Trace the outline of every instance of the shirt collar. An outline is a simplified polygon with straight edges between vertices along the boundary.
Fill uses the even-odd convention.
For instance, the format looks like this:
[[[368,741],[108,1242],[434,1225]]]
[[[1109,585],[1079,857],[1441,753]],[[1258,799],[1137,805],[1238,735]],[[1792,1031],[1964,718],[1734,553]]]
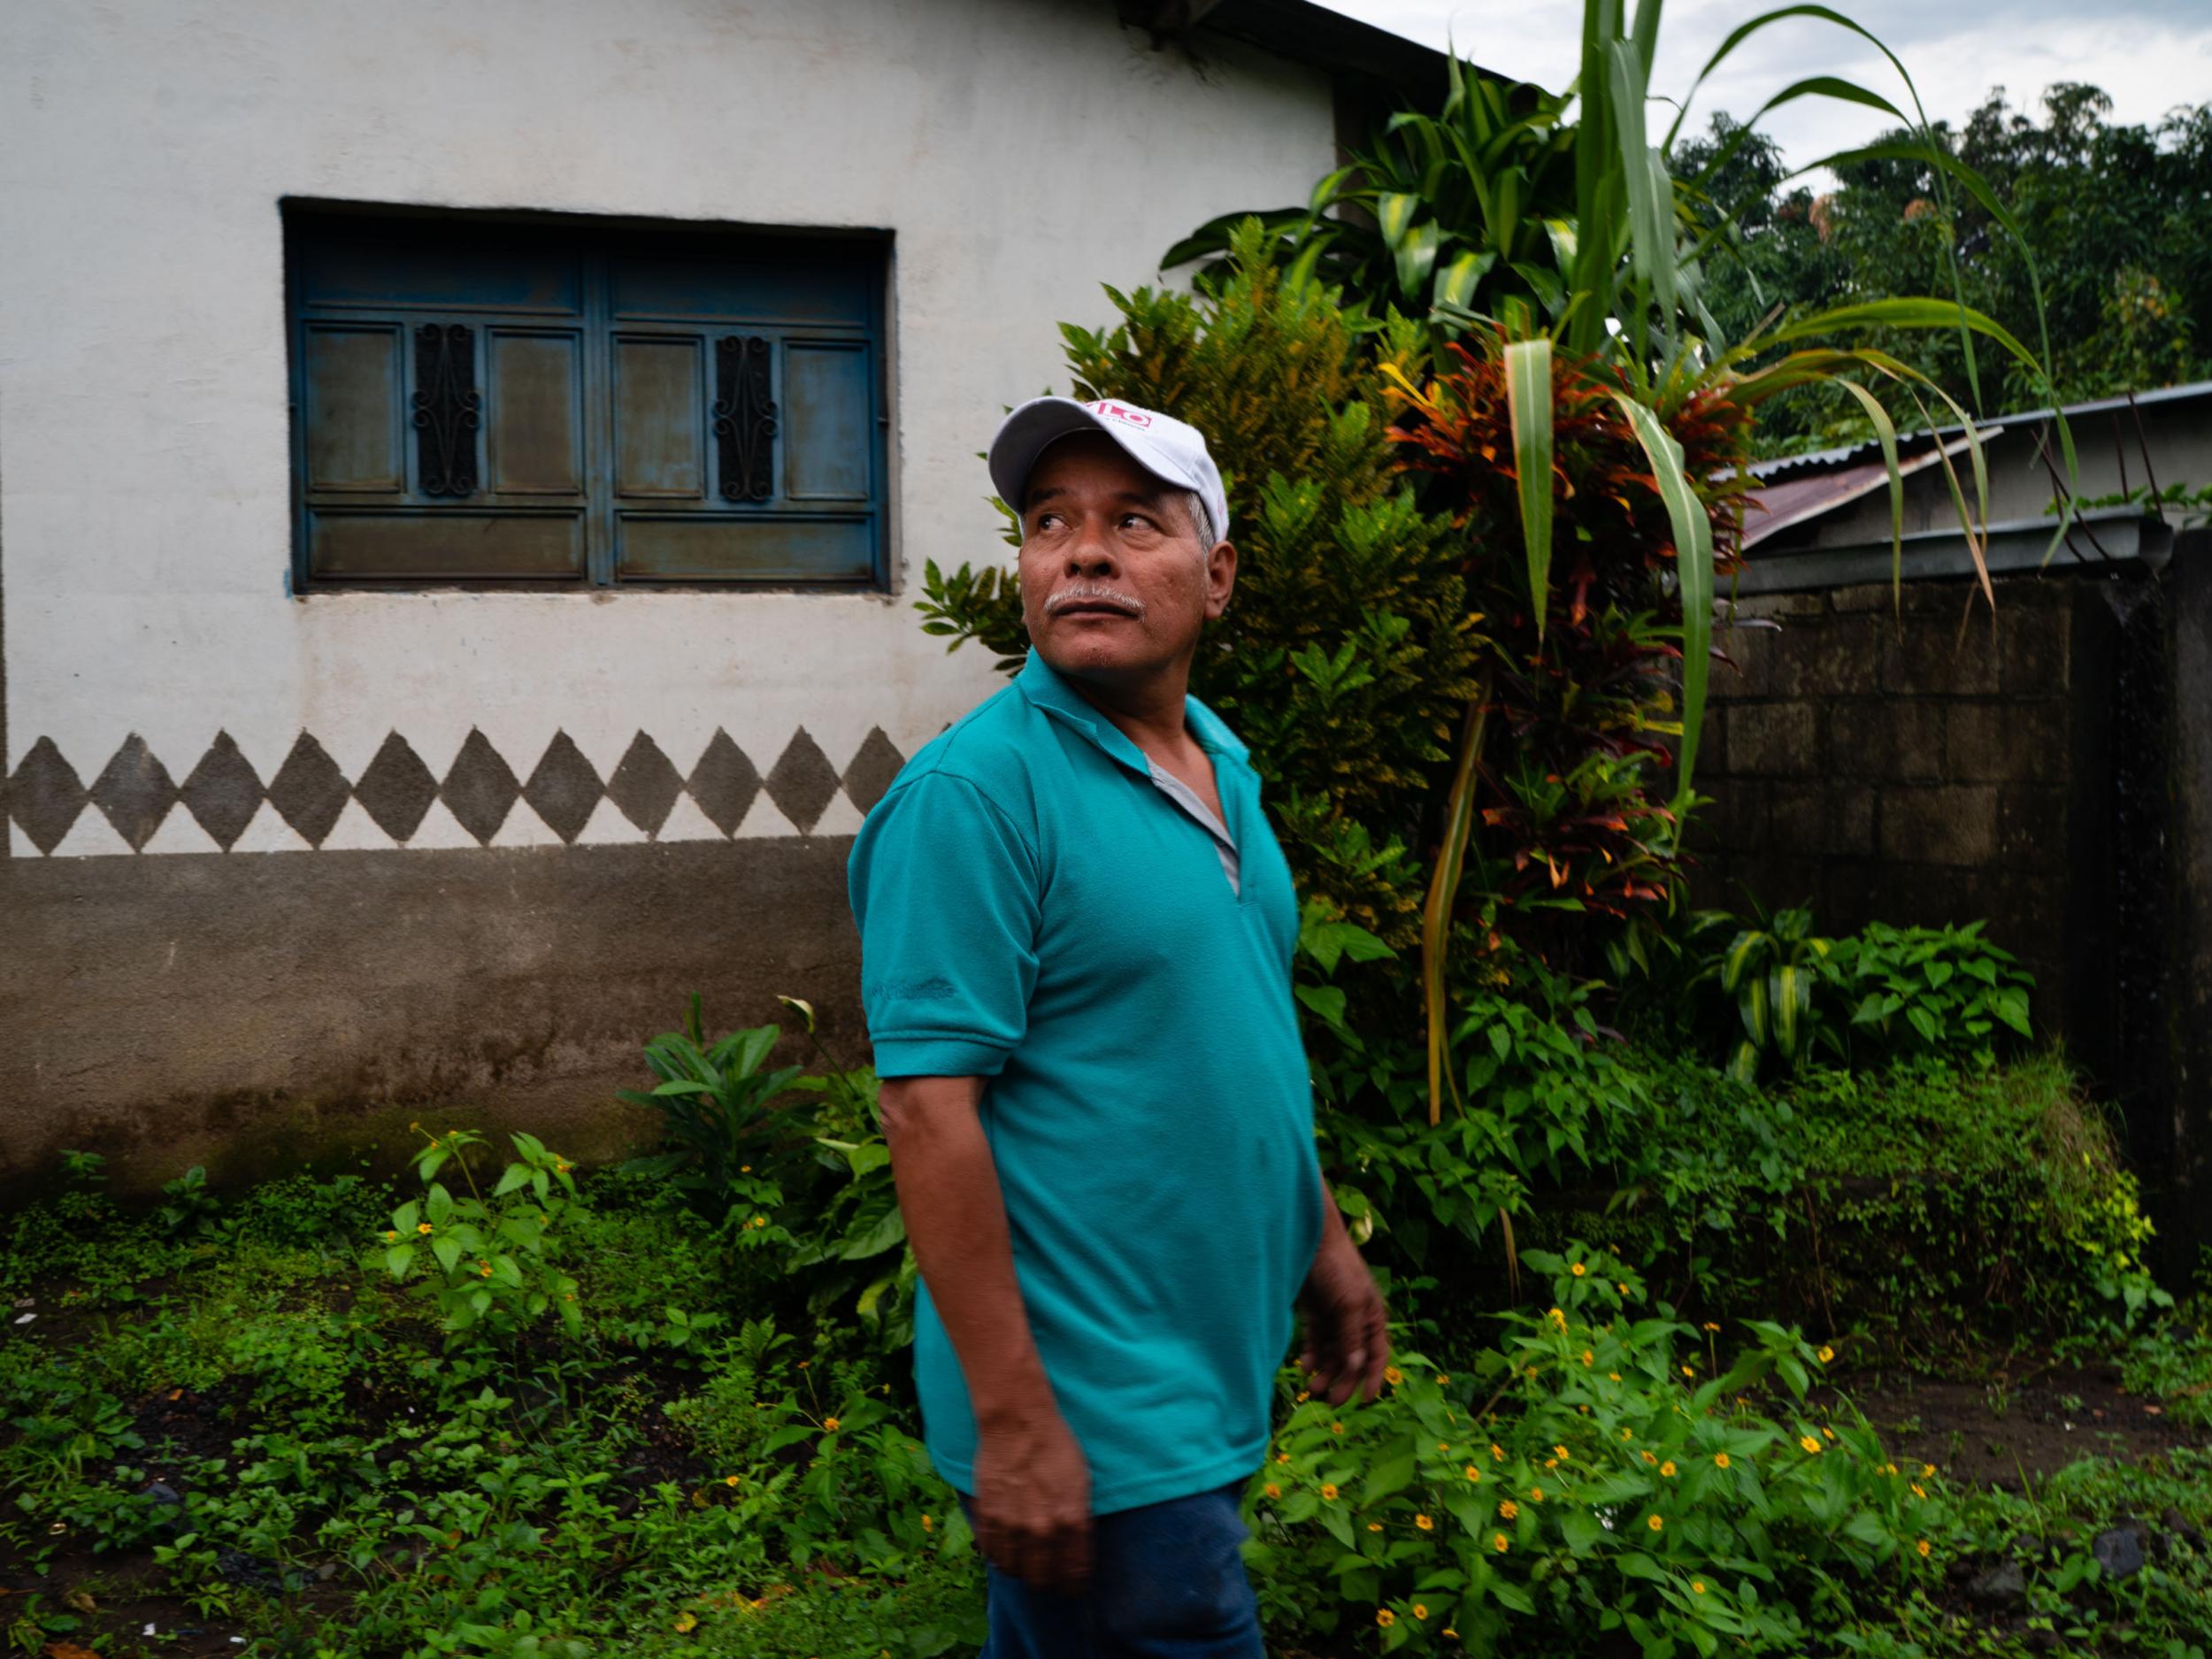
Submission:
[[[1033,648],[1014,681],[1032,703],[1079,731],[1112,758],[1149,780],[1151,766],[1141,749],[1086,700],[1066,678],[1051,668]],[[1186,722],[1202,746],[1211,753],[1243,764],[1249,752],[1210,709],[1187,693],[1185,703]]]

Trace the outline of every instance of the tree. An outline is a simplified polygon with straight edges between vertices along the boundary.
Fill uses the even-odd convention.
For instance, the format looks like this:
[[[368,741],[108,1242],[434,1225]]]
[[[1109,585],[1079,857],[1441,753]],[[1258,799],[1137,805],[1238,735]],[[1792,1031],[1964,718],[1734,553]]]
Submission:
[[[2009,107],[2000,87],[1956,130],[1939,123],[1936,141],[1980,174],[2016,218],[2025,243],[2012,239],[1971,196],[1939,189],[1930,162],[1877,157],[1844,163],[1835,191],[1817,195],[1791,177],[1773,144],[1717,115],[1705,136],[1678,144],[1670,160],[1678,179],[1696,179],[1734,138],[1740,146],[1701,187],[1716,220],[1732,210],[1737,230],[1707,266],[1705,300],[1725,335],[1738,338],[1778,304],[1796,312],[1871,299],[1947,291],[1946,244],[1955,250],[1965,301],[2031,342],[2039,338],[2034,278],[2039,279],[2058,396],[2069,403],[2212,374],[2212,104],[2177,109],[2152,127],[2110,124],[2111,99],[2093,86],[2061,82],[2046,90],[2040,122]],[[1769,454],[1871,434],[1863,412],[1826,388],[1811,387],[1777,398],[1762,415],[1759,446]],[[1878,342],[1970,406],[1975,400],[1957,334],[1901,330]],[[2021,365],[1995,362],[1978,357],[1983,408],[1990,412],[2037,405],[2046,396]],[[1897,131],[1870,148],[1908,140]]]

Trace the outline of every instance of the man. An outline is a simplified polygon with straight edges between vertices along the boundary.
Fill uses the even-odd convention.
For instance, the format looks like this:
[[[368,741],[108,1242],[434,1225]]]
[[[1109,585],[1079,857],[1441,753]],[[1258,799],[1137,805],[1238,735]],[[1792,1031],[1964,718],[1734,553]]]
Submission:
[[[1010,414],[989,450],[991,479],[1022,518],[1019,587],[1033,651],[1017,680],[918,753],[865,820],[850,857],[850,898],[862,936],[864,994],[894,1175],[925,1288],[916,1310],[916,1372],[932,1461],[963,1496],[989,1567],[989,1659],[1262,1655],[1254,1598],[1238,1553],[1240,1492],[1266,1455],[1271,1390],[1302,1292],[1313,1387],[1334,1402],[1378,1393],[1387,1353],[1384,1303],[1320,1177],[1313,1149],[1310,1083],[1289,985],[1298,904],[1242,744],[1185,687],[1203,626],[1228,604],[1236,570],[1221,479],[1200,433],[1164,415],[1117,403],[1040,398]]]

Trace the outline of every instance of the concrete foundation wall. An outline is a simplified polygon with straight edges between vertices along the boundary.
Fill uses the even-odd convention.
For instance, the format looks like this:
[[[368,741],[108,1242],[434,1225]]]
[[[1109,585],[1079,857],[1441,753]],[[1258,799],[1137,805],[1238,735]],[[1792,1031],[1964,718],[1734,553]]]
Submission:
[[[410,0],[347,9],[265,0],[127,0],[0,9],[0,758],[9,820],[0,876],[0,1178],[36,1169],[64,1145],[98,1145],[153,1179],[260,1122],[476,1094],[488,1111],[596,1113],[695,985],[726,1021],[765,1018],[772,990],[850,1002],[841,849],[902,758],[998,683],[984,655],[923,636],[911,607],[920,567],[1006,557],[978,454],[1004,406],[1059,380],[1059,324],[1110,316],[1099,285],[1144,283],[1170,243],[1225,210],[1302,199],[1335,158],[1332,87],[1323,73],[1229,42],[1161,53],[1101,0],[501,0],[460,7]],[[286,197],[890,233],[891,592],[290,592],[292,489],[280,202]]]

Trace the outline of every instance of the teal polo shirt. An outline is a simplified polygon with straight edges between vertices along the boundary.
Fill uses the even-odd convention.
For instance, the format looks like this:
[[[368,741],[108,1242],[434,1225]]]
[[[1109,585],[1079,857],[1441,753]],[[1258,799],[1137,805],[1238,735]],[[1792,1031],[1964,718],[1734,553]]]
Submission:
[[[1186,724],[1211,759],[1239,872],[1233,887],[1213,835],[1154,782],[1144,754],[1033,651],[1017,680],[917,753],[863,823],[848,868],[850,902],[862,937],[864,1005],[879,1075],[984,1076],[980,1120],[996,1165],[1025,1309],[1060,1410],[1085,1451],[1096,1514],[1202,1493],[1249,1474],[1264,1459],[1272,1383],[1292,1336],[1293,1304],[1318,1246],[1322,1213],[1309,1075],[1290,986],[1299,910],[1288,868],[1267,822],[1246,749],[1199,700],[1186,701]],[[926,1290],[917,1299],[915,1361],[927,1446],[937,1470],[958,1490],[973,1493],[976,1428],[958,1361]]]

